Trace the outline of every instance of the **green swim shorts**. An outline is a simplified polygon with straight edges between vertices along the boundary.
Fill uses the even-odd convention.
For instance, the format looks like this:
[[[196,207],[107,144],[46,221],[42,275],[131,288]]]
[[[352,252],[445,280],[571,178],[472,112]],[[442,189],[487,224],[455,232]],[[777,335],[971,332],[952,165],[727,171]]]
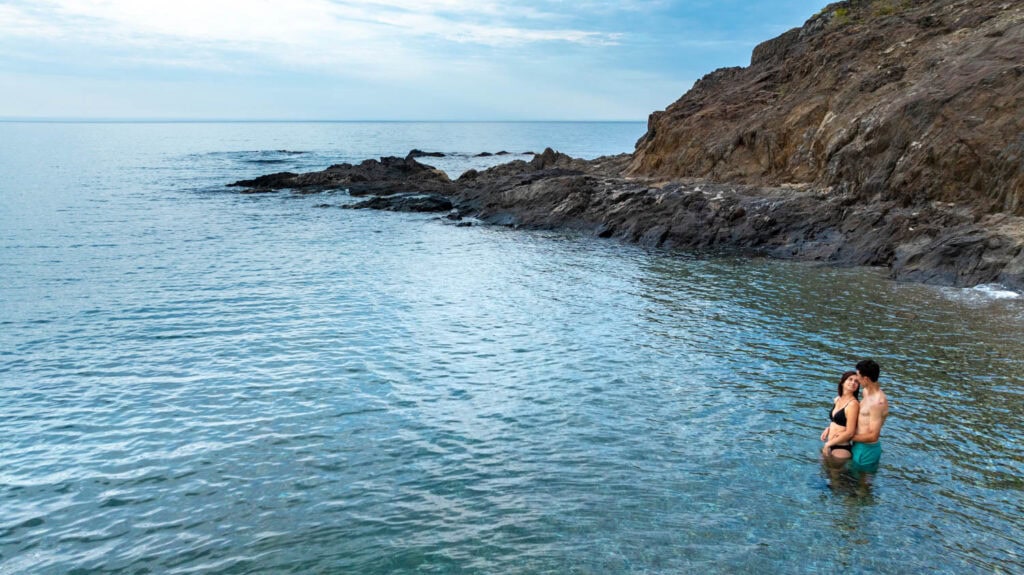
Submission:
[[[871,471],[877,469],[880,459],[882,451],[881,442],[873,443],[854,443],[852,450],[852,463],[857,467],[864,470]]]

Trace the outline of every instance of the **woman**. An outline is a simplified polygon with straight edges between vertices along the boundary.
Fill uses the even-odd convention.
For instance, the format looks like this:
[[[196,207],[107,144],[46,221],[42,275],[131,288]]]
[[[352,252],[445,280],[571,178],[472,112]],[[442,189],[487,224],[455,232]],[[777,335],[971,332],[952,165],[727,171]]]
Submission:
[[[830,424],[822,433],[821,440],[826,442],[822,451],[825,456],[840,459],[850,459],[852,447],[851,439],[855,434],[859,409],[859,381],[856,371],[849,371],[842,374],[837,388],[838,394],[829,413]]]

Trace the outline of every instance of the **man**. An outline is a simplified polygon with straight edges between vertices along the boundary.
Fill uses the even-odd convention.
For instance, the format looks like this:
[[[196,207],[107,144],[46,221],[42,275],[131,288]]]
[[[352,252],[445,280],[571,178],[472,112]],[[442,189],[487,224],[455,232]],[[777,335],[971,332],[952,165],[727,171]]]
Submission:
[[[880,439],[881,430],[889,413],[887,398],[878,383],[881,368],[875,361],[868,359],[859,362],[856,366],[857,373],[863,393],[861,402],[856,431],[853,438],[852,459],[852,466],[858,469],[871,472],[876,471],[882,451]]]

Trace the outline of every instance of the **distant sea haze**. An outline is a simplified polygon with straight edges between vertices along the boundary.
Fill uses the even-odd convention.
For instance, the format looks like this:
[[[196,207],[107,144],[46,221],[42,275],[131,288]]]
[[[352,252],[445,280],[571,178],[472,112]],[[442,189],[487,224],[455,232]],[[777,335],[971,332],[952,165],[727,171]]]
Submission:
[[[882,572],[982,573],[1024,571],[1021,434],[1006,415],[1023,411],[1024,300],[1011,293],[891,283],[879,272],[650,249],[573,233],[455,224],[433,215],[335,209],[348,200],[343,192],[242,194],[225,184],[275,171],[301,172],[419,149],[446,155],[421,158],[454,176],[549,148],[586,158],[631,151],[645,123],[168,122],[1,122],[0,130],[0,388],[0,573],[311,573],[477,573]],[[839,375],[864,356],[878,360],[892,405],[880,471],[869,479],[830,471],[819,462],[820,441]]]

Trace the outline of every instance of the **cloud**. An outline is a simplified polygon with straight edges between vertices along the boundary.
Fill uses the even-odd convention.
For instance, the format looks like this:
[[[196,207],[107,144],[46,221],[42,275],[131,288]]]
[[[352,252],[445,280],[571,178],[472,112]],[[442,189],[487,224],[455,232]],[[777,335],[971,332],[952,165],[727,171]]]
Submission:
[[[488,46],[503,46],[545,42],[563,42],[583,44],[606,44],[615,42],[619,35],[571,28],[540,28],[517,25],[514,21],[539,15],[533,10],[511,11],[502,4],[491,2],[464,2],[452,0],[424,0],[416,2],[401,0],[351,1],[291,0],[287,3],[267,0],[143,0],[43,0],[0,6],[4,32],[15,36],[38,36],[141,47],[165,45],[169,42],[185,42],[231,50],[270,52],[275,49],[292,52],[344,54],[360,44],[387,45],[423,38]]]
[[[129,73],[182,70],[239,75],[286,73],[324,74],[354,81],[413,82],[446,75],[454,68],[474,68],[480,75],[501,74],[501,57],[485,63],[480,54],[502,50],[509,59],[552,44],[586,47],[615,46],[622,34],[563,25],[566,18],[557,12],[493,1],[427,0],[184,0],[17,0],[0,6],[0,53],[26,52],[11,39],[46,43],[31,59],[38,62],[50,54],[56,69],[78,68],[80,73],[121,69]]]
[[[343,106],[365,101],[369,114],[376,114],[384,94],[402,94],[395,105],[417,100],[417,117],[458,117],[471,108],[482,118],[492,109],[495,117],[635,117],[640,105],[670,101],[678,96],[678,79],[696,77],[718,65],[733,65],[749,58],[749,34],[709,25],[698,17],[701,6],[710,2],[652,0],[525,0],[515,3],[497,0],[0,0],[0,76],[61,78],[71,93],[88,81],[96,109],[108,110],[100,94],[110,91],[109,101],[124,102],[117,85],[134,94],[147,115],[167,85],[179,85],[181,90],[210,90],[210,101],[225,94],[212,86],[232,86],[238,114],[256,117],[275,111],[273,97],[293,99],[295,110],[321,106],[328,117],[350,117]],[[183,98],[163,99],[171,115],[191,116],[207,101],[196,95],[193,106],[174,105]],[[19,109],[30,110],[38,99],[27,88],[7,97]],[[241,107],[262,100],[269,105],[246,113]],[[37,115],[63,115],[56,103]],[[648,74],[642,85],[630,73]],[[211,102],[210,115],[225,113]]]
[[[21,37],[30,36],[53,40],[63,36],[62,28],[48,21],[32,10],[25,7],[20,7],[12,5],[0,4],[0,37]]]

